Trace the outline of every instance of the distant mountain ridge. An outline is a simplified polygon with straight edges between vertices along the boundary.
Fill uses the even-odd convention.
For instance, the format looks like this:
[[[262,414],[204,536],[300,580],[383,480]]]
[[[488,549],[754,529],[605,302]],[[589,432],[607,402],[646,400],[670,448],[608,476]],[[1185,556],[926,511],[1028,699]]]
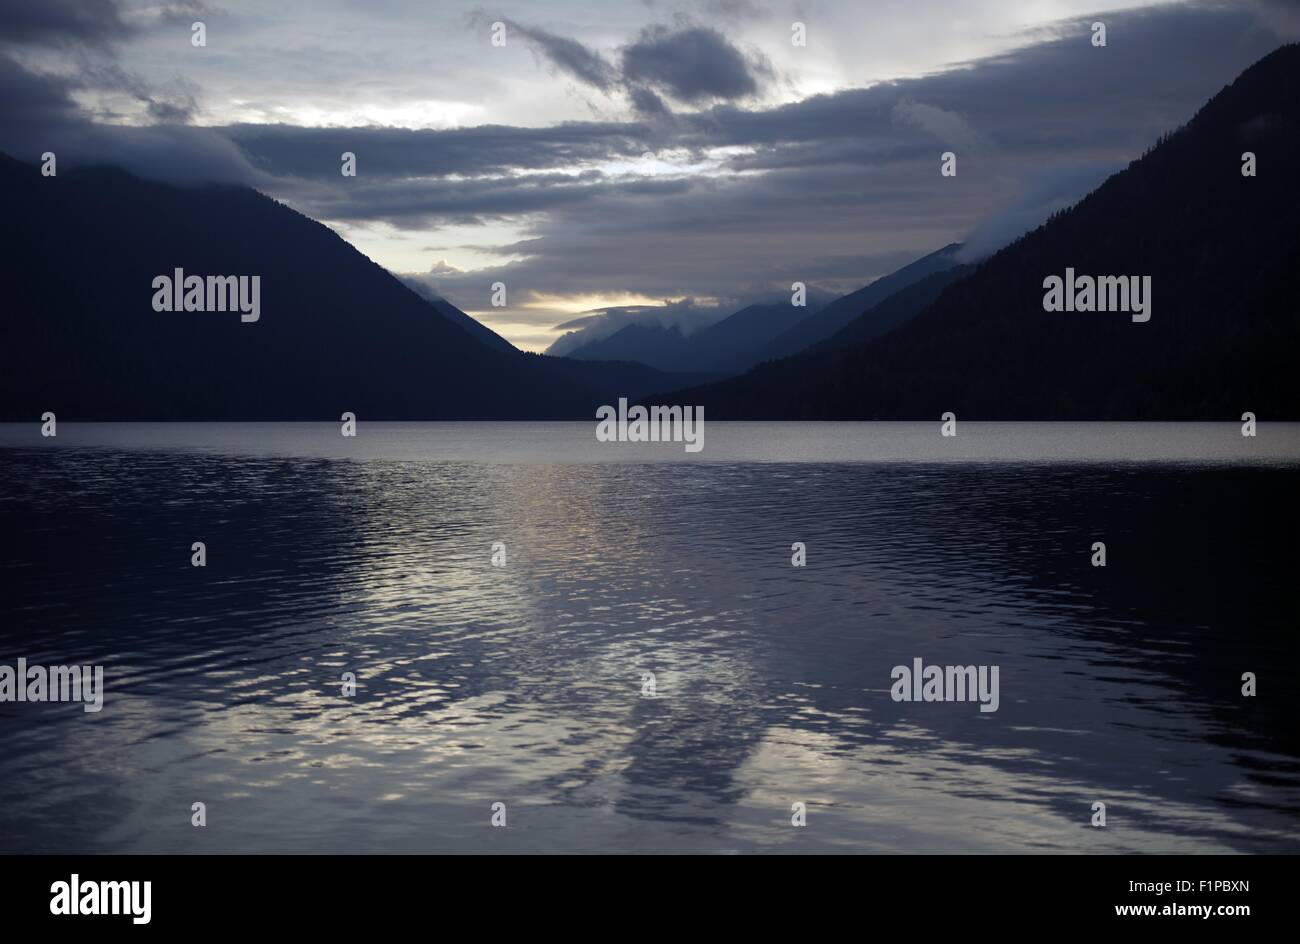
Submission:
[[[817,305],[795,306],[786,300],[774,303],[750,305],[692,335],[690,339],[691,354],[686,363],[689,369],[736,373],[757,362],[759,351],[775,337],[804,323],[821,309]]]
[[[786,301],[766,304],[751,304],[714,323],[688,334],[677,324],[635,323],[624,326],[611,334],[570,350],[566,356],[583,360],[631,360],[668,371],[688,371],[719,376],[736,373],[757,362],[756,352],[778,335],[803,322],[821,309],[818,305],[795,306]]]
[[[676,325],[663,326],[634,323],[623,327],[608,336],[588,343],[569,352],[568,357],[585,361],[606,361],[610,360],[635,361],[662,370],[679,369],[690,358],[690,343]]]
[[[677,325],[633,324],[568,352],[568,356],[584,360],[625,360],[643,363],[661,370],[691,371],[720,377],[740,373],[759,363],[797,353],[827,340],[881,300],[931,274],[957,265],[956,256],[962,245],[955,242],[873,282],[859,290],[826,303],[797,307],[785,302],[750,305],[688,336]],[[895,323],[881,323],[879,334],[893,327]]]
[[[754,363],[793,355],[830,339],[869,310],[890,296],[932,274],[950,269],[957,265],[957,256],[962,247],[962,243],[952,243],[872,282],[863,288],[835,300],[806,320],[777,336],[755,354]],[[896,326],[897,322],[880,322],[878,335]],[[857,332],[863,336],[869,329],[863,327]]]
[[[937,419],[946,410],[971,419],[1235,419],[1248,410],[1260,417],[1300,419],[1300,328],[1297,323],[1295,277],[1300,268],[1300,45],[1289,44],[1263,58],[1207,103],[1194,118],[1080,201],[944,287],[923,310],[887,334],[834,350],[820,349],[763,365],[738,378],[656,396],[656,401],[702,404],[712,419]],[[1044,311],[1044,279],[1068,270],[1090,275],[1151,276],[1153,296],[1151,321],[1134,324],[1128,314]],[[1241,173],[1246,150],[1257,155],[1257,177]]]

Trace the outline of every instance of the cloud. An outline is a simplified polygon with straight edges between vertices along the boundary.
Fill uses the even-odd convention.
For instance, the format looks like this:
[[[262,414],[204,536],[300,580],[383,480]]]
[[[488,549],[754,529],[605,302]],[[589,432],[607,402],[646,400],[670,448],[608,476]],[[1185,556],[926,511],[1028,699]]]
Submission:
[[[609,92],[615,89],[620,80],[617,70],[598,53],[576,40],[551,33],[536,27],[530,27],[511,20],[504,20],[509,32],[523,37],[526,43],[562,72],[602,92]]]
[[[905,98],[897,102],[891,110],[891,118],[896,124],[924,131],[946,146],[966,150],[983,145],[980,136],[965,118],[954,112]]]
[[[789,291],[765,292],[742,297],[701,300],[696,298],[666,299],[659,306],[621,306],[598,309],[554,325],[552,330],[565,332],[546,349],[547,354],[563,356],[585,345],[610,336],[630,325],[676,329],[688,337],[724,319],[744,307],[757,304],[789,303]],[[833,300],[838,295],[813,289],[809,290],[807,299],[810,306],[817,308]]]
[[[629,122],[571,122],[552,127],[530,128],[489,125],[441,130],[415,130],[399,128],[305,128],[283,124],[233,125],[223,131],[261,165],[278,176],[333,178],[338,175],[337,154],[352,149],[364,163],[357,179],[363,181],[374,177],[404,180],[461,175],[488,176],[514,172],[557,170],[622,156],[633,157],[645,152],[650,128]]]
[[[463,274],[463,270],[451,264],[444,259],[439,259],[430,267],[429,274],[432,277],[444,276],[449,275],[454,276]]]
[[[650,117],[666,116],[672,113],[664,102],[655,92],[648,88],[632,85],[628,90],[634,109],[640,115]]]
[[[506,19],[507,34],[521,37],[531,50],[563,74],[606,95],[626,94],[638,115],[665,115],[670,112],[661,95],[691,105],[756,97],[762,84],[773,76],[772,67],[760,53],[744,53],[717,30],[684,22],[676,26],[652,25],[644,28],[635,41],[621,48],[617,66],[592,48],[572,38]],[[735,2],[730,12],[749,17],[755,9],[743,2]],[[468,19],[480,27],[491,21],[485,13],[475,11]]]
[[[963,239],[963,245],[957,256],[960,262],[974,261],[992,254],[1043,223],[1054,213],[1072,206],[1097,187],[1108,177],[1123,168],[1123,162],[1098,162],[1073,165],[1061,165],[1033,175],[1018,198],[1010,205],[986,217]]]
[[[126,38],[134,32],[123,19],[117,4],[111,0],[0,0],[0,21],[4,27],[2,37],[4,43],[59,46],[71,44],[93,46],[105,46]]]
[[[713,15],[729,20],[749,19],[754,20],[760,19],[768,14],[768,10],[761,5],[750,0],[701,0],[699,7]]]
[[[26,68],[7,56],[0,54],[0,146],[13,147],[22,143],[36,144],[41,135],[81,120],[79,109],[71,95],[78,87],[77,81],[69,77],[40,74]]]
[[[75,94],[89,87],[121,89],[147,102],[149,112],[157,118],[174,109],[175,118],[187,115],[191,106],[183,97],[174,102],[154,97],[147,87],[110,63],[86,67],[78,77],[37,72],[0,53],[0,151],[31,161],[46,150],[57,153],[60,170],[95,165],[117,165],[143,177],[185,185],[212,182],[237,183],[273,191],[278,185],[276,179],[253,168],[244,152],[224,132],[169,123],[139,127],[93,122],[75,100]]]
[[[229,136],[210,129],[184,128],[198,110],[197,84],[179,75],[161,89],[121,64],[119,43],[144,34],[143,23],[159,24],[203,6],[183,3],[133,11],[130,24],[120,5],[104,0],[52,0],[37,5],[0,0],[6,50],[0,53],[0,150],[28,160],[48,150],[57,153],[61,170],[90,165],[114,164],[145,177],[176,183],[232,182],[269,187],[273,180],[255,171]],[[35,47],[59,50],[76,68],[60,70],[48,57],[38,57],[48,72],[16,57]],[[106,104],[114,96],[137,104],[139,115],[123,115]],[[124,120],[139,118],[153,123],[135,127]]]
[[[622,49],[621,66],[624,79],[630,83],[650,87],[680,102],[693,104],[715,100],[732,101],[757,95],[762,81],[771,77],[772,69],[759,54],[746,55],[715,29],[697,26],[673,29],[662,25],[653,25],[643,29],[637,40]]]
[[[165,90],[158,90],[142,77],[125,69],[115,61],[84,62],[79,75],[81,87],[94,89],[100,92],[109,91],[122,92],[144,106],[145,113],[154,123],[189,123],[198,111],[199,90],[195,83],[177,75]]]
[[[554,330],[567,332],[547,347],[546,354],[564,356],[585,345],[606,338],[631,325],[647,327],[676,328],[684,335],[688,336],[732,314],[735,308],[716,304],[702,305],[692,298],[676,300],[666,299],[661,306],[633,306],[613,307],[597,310],[554,326]]]
[[[1300,39],[1300,6],[1296,5],[1295,0],[1247,0],[1248,4],[1263,23],[1281,37],[1290,40]]]

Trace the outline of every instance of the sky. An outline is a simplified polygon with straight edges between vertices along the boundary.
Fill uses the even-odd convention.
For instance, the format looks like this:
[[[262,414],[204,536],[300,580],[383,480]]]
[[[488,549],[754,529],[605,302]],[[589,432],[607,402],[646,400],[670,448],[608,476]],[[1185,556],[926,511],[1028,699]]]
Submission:
[[[226,181],[251,186],[322,222],[419,291],[443,296],[522,348],[561,352],[637,319],[697,328],[753,302],[789,296],[791,282],[806,282],[814,299],[847,293],[949,242],[964,241],[970,258],[993,251],[1079,198],[1179,124],[1252,62],[1300,34],[1300,5],[1278,0],[1143,4],[1097,0],[844,0],[794,3],[759,0],[555,0],[484,4],[406,0],[153,3],[146,0],[0,0],[0,150],[31,163],[54,150],[62,168],[106,163],[183,186]],[[957,154],[956,177],[939,174],[944,151]],[[344,151],[356,154],[356,177],[339,173]],[[506,285],[506,306],[491,306],[493,283]],[[1094,22],[1106,24],[1106,46],[1092,45]],[[205,24],[206,46],[191,42],[194,22]]]

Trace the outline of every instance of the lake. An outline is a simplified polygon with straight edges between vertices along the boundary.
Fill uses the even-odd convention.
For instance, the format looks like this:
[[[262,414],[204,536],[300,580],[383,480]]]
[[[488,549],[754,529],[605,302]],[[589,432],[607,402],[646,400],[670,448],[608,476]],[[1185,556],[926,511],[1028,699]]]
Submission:
[[[1300,425],[1261,423],[1257,438],[1242,438],[1239,423],[961,423],[951,439],[935,423],[706,423],[705,445],[596,443],[593,423],[367,423],[349,440],[336,423],[60,424],[56,438],[41,438],[39,423],[0,425],[0,664],[103,665],[103,711],[63,703],[0,701],[0,852],[1300,852],[1300,598]],[[893,668],[924,664],[998,666],[999,703],[893,700]],[[206,567],[191,567],[193,541],[206,544]],[[206,827],[191,826],[193,803],[206,804]],[[1256,673],[1257,695],[1242,695],[1245,672]],[[1106,826],[1092,826],[1094,803],[1105,803]],[[1106,566],[1093,566],[1094,542],[1105,543]],[[792,804],[803,804],[807,825],[792,826]],[[805,545],[806,565],[791,566],[796,541]],[[496,803],[504,804],[506,827],[491,825]]]

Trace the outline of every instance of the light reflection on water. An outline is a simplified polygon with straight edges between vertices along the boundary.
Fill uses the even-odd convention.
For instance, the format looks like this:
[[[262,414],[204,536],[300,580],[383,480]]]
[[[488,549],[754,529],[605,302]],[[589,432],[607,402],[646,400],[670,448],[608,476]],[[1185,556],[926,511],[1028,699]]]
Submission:
[[[1034,463],[777,461],[768,455],[785,431],[743,424],[768,461],[575,463],[560,449],[519,462],[449,459],[433,450],[339,458],[306,443],[329,426],[209,426],[207,450],[185,442],[15,444],[7,431],[0,452],[1,663],[103,663],[109,692],[99,716],[68,705],[0,704],[0,847],[7,851],[1300,851],[1295,574],[1299,467],[1284,457],[1244,465],[1128,462],[1051,460],[1061,427],[1045,430]],[[891,667],[920,655],[928,663],[1001,665],[1001,710],[982,715],[973,704],[894,704],[888,694]],[[1260,697],[1241,698],[1240,673],[1260,673]],[[1092,541],[1108,542],[1108,568],[1088,566]],[[190,803],[207,802],[208,828],[190,827]],[[208,567],[188,566],[193,540],[208,544]],[[490,805],[507,803],[509,828],[489,827]],[[1107,829],[1088,827],[1093,801],[1107,803]],[[807,542],[809,566],[790,567],[791,542]],[[808,828],[788,825],[793,801],[808,804]],[[486,449],[502,450],[509,424],[492,424]],[[658,698],[640,697],[642,671],[656,673]],[[507,544],[508,566],[490,566],[492,542]],[[356,672],[358,696],[342,697],[339,676]]]

